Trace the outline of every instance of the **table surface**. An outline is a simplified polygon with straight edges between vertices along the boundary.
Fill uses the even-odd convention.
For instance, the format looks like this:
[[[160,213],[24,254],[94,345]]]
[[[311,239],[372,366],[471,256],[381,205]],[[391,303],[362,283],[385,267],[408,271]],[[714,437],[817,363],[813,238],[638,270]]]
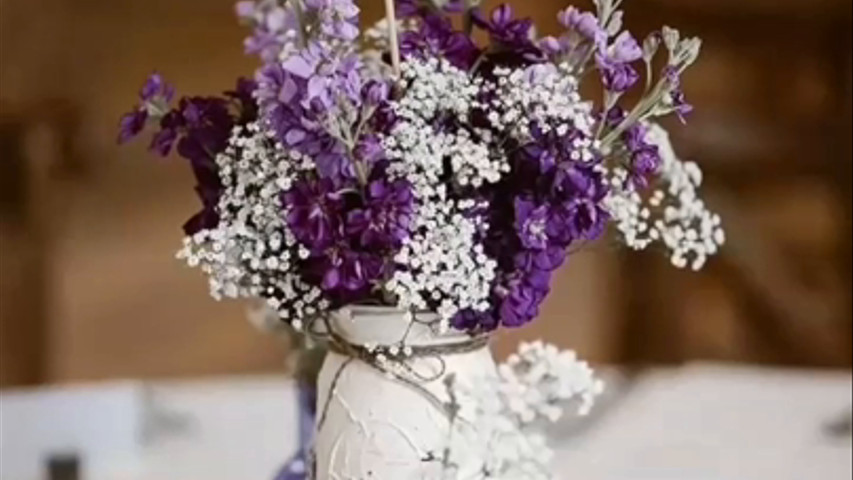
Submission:
[[[827,424],[842,417],[853,403],[851,373],[777,370],[706,364],[650,371],[630,381],[611,373],[610,388],[591,419],[558,425],[553,432],[557,448],[556,479],[612,480],[849,480],[853,474],[853,451],[849,438],[833,438],[825,433]],[[292,382],[277,376],[152,383],[126,382],[75,387],[71,389],[4,392],[0,398],[0,478],[4,480],[43,479],[39,465],[49,452],[76,451],[83,457],[84,480],[268,480],[290,451],[295,451],[295,393]]]

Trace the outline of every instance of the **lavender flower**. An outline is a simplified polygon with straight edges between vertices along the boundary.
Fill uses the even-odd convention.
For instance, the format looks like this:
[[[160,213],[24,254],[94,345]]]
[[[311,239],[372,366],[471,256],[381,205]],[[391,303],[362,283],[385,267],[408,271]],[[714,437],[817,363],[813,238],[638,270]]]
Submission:
[[[677,69],[671,66],[667,66],[664,70],[664,78],[669,90],[665,101],[678,116],[682,123],[686,123],[686,116],[693,110],[693,106],[686,102],[684,93],[681,88],[681,83],[679,74]]]
[[[598,64],[601,74],[602,84],[606,90],[616,93],[623,93],[629,90],[636,85],[640,77],[636,70],[630,65],[626,63],[608,63],[606,59]]]
[[[316,11],[319,23],[323,32],[330,37],[345,41],[351,41],[357,38],[359,33],[357,26],[358,22],[359,8],[354,4],[352,0],[305,0],[305,6]]]
[[[642,49],[630,33],[624,31],[616,38],[607,50],[596,55],[596,62],[600,71],[603,85],[608,91],[621,94],[633,87],[639,81],[639,74],[630,64],[642,58],[643,54]]]
[[[623,31],[613,42],[607,51],[607,58],[612,62],[621,64],[635,62],[643,57],[643,51],[639,44],[629,32]]]
[[[578,34],[583,38],[593,43],[598,48],[602,48],[607,39],[607,33],[600,24],[598,18],[593,14],[589,12],[581,12],[576,7],[571,6],[558,14],[558,20],[561,25],[573,32]]]

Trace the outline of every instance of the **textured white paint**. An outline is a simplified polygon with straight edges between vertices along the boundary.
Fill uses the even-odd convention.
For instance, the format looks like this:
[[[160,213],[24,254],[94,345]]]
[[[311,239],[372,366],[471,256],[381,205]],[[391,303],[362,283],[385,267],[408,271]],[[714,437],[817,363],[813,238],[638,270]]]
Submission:
[[[357,360],[350,363],[341,374],[334,393],[330,391],[334,378],[348,358],[331,352],[322,369],[319,380],[318,410],[321,415],[331,394],[326,422],[318,432],[315,447],[317,465],[316,480],[362,480],[377,479],[434,480],[441,477],[441,462],[423,461],[431,455],[440,459],[448,443],[449,423],[444,414],[420,392],[403,383],[389,378],[369,365]],[[403,313],[394,309],[356,307],[335,316],[332,326],[349,341],[355,344],[395,345],[405,338],[408,346],[433,345],[464,340],[467,336],[457,333],[438,336],[427,326],[416,322],[410,326]],[[449,401],[444,383],[446,375],[456,375],[459,379],[484,377],[495,374],[496,366],[488,347],[474,352],[443,357],[447,370],[440,378],[421,385],[442,401]],[[440,362],[434,358],[410,359],[410,364],[415,370],[428,374],[439,371]],[[429,322],[438,319],[433,314],[417,315],[417,321]]]

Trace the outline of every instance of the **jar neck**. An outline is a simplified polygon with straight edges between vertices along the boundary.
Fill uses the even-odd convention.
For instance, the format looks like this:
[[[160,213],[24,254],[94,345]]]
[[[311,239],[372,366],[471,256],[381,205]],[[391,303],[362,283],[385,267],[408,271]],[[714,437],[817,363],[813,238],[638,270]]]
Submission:
[[[436,313],[422,312],[410,315],[406,312],[394,307],[368,306],[355,306],[344,307],[331,315],[331,327],[345,340],[355,345],[389,346],[404,343],[411,346],[426,346],[456,343],[471,338],[467,333],[452,329],[443,333],[439,332],[439,317]]]

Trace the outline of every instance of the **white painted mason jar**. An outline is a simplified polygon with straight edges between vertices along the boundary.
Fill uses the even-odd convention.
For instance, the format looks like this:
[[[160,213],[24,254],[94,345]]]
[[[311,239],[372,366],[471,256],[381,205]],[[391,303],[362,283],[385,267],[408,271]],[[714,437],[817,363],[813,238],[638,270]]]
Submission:
[[[402,381],[391,378],[364,362],[335,352],[329,352],[318,378],[318,423],[315,441],[315,480],[435,480],[443,478],[441,458],[449,440],[450,428],[449,416],[428,396]],[[429,325],[438,319],[435,314],[417,314],[411,323],[402,311],[387,307],[356,306],[344,309],[332,316],[331,325],[335,332],[352,345],[365,346],[373,345],[388,346],[398,345],[403,338],[411,347],[429,347],[464,343],[472,339],[463,332],[452,331],[439,336]],[[406,362],[419,377],[428,377],[428,381],[415,380],[436,399],[449,404],[450,398],[445,381],[450,374],[462,381],[494,376],[497,368],[488,346],[484,345],[469,352],[412,358]]]

